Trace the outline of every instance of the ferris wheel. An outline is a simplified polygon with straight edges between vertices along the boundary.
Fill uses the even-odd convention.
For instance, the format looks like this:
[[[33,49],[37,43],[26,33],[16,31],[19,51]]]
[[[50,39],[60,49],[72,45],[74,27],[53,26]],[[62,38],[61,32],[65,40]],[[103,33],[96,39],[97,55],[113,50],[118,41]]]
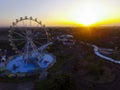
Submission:
[[[27,60],[31,54],[31,53],[35,52],[39,52],[39,49],[38,48],[43,45],[47,43],[51,40],[50,37],[50,33],[49,35],[48,30],[45,26],[45,25],[42,24],[42,22],[37,20],[37,18],[34,18],[25,16],[24,18],[22,17],[19,18],[21,19],[16,19],[16,21],[12,23],[12,24],[10,28],[8,37],[9,39],[10,45],[11,45],[13,50],[17,53],[23,54],[25,60]],[[41,53],[39,53],[38,57],[37,55],[38,59],[40,59],[41,55]]]

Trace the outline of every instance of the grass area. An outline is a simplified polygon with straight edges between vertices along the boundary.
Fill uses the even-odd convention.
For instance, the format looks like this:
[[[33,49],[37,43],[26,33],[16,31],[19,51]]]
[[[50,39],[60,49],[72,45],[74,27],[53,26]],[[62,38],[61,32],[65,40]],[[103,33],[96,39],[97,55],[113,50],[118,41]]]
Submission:
[[[38,78],[39,74],[35,74],[33,75],[22,77],[16,77],[18,76],[10,77],[6,76],[8,75],[2,76],[0,78],[0,82],[4,82],[15,83],[25,82],[32,81],[36,80]]]
[[[115,75],[113,71],[109,68],[104,66],[98,65],[100,64],[89,63],[85,68],[85,70],[88,72],[82,76],[87,80],[99,83],[104,83],[111,82],[115,79]]]
[[[104,83],[111,82],[115,79],[115,75],[116,76],[114,72],[114,68],[108,67],[111,66],[109,62],[109,66],[105,64],[106,62],[106,61],[96,56],[92,53],[90,53],[88,54],[90,55],[86,55],[89,53],[87,53],[89,50],[88,51],[84,51],[84,55],[83,55],[82,59],[81,59],[77,62],[76,63],[74,66],[74,70],[79,73],[80,73],[81,77],[82,77],[86,80],[99,83]]]
[[[56,55],[56,62],[55,63],[48,71],[52,73],[53,71],[54,73],[60,70],[64,65],[66,63],[74,58],[74,57],[70,55],[66,56],[62,55]]]
[[[54,56],[55,54],[56,58],[56,61],[52,67],[48,69],[50,70],[47,70],[51,73],[53,73],[57,72],[63,68],[63,67],[68,61],[73,60],[73,58],[76,56],[71,52],[69,52],[65,49],[68,49],[70,47],[62,48],[63,46],[61,48],[60,44],[55,45],[57,44],[54,45],[50,47],[49,48],[48,52],[52,52]]]
[[[64,74],[59,74],[49,75],[46,79],[42,81],[37,81],[39,80],[35,81],[34,86],[35,87],[34,90],[76,90],[75,80],[73,78],[72,74],[68,73],[62,73]]]
[[[111,56],[113,59],[118,60],[120,61],[120,50],[118,50],[114,52]]]
[[[72,66],[74,66],[74,71],[75,71],[77,72],[73,74],[77,74],[80,73],[81,77],[82,77],[87,80],[90,81],[100,83],[105,83],[113,81],[115,78],[114,68],[110,69],[112,68],[108,66],[111,66],[109,62],[109,65],[106,66],[106,61],[100,58],[95,55],[94,56],[93,48],[85,45],[80,45],[80,50],[81,48],[83,52],[82,52],[79,54],[83,57],[81,58],[76,58],[76,59],[80,59],[75,61],[76,63]],[[77,53],[73,52],[72,54],[70,53],[65,54],[61,53],[61,51],[56,49],[54,53],[56,57],[56,62],[49,70],[50,74],[51,73],[59,72],[62,68],[63,69],[65,64],[69,62],[68,61],[75,59],[76,55],[78,55]]]
[[[114,52],[110,54],[105,54],[101,52],[100,53],[106,56],[116,60],[120,61],[120,49],[116,50],[114,50]]]

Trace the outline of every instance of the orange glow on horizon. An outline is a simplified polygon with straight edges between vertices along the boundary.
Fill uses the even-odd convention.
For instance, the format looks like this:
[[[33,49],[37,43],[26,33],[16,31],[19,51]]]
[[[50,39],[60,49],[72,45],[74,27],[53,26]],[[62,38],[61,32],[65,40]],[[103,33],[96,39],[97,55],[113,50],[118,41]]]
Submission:
[[[81,25],[84,26],[95,26],[104,25],[113,24],[120,23],[120,13],[116,12],[118,10],[114,11],[111,12],[112,8],[111,10],[109,9],[110,7],[101,3],[95,2],[87,2],[89,1],[82,3],[82,5],[80,6],[76,6],[76,7],[70,15],[69,20],[71,20],[71,22],[75,22],[78,26],[79,23],[81,27]],[[119,14],[116,14],[117,13]]]

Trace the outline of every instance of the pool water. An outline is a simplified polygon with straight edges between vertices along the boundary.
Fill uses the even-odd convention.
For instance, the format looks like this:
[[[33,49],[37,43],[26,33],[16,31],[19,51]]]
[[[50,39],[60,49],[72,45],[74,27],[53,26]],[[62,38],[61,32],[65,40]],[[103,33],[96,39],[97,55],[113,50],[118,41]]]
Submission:
[[[34,54],[32,57],[29,58],[38,65],[37,66],[33,63],[25,63],[23,59],[23,56],[17,56],[10,60],[6,66],[6,70],[7,70],[13,73],[21,73],[34,72],[36,68],[36,67],[40,69],[44,69],[48,67],[49,67],[50,63],[51,65],[55,59],[54,58],[51,54],[44,54],[41,61],[37,61],[37,59],[36,59]]]

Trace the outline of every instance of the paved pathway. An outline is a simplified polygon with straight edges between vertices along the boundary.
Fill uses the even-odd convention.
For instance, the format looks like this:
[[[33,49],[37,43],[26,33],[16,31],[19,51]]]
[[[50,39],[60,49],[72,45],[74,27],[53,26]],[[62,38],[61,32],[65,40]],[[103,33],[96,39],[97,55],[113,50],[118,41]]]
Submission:
[[[94,53],[98,56],[104,59],[115,63],[120,64],[120,60],[116,60],[112,58],[106,56],[98,52],[100,51],[98,51],[99,49],[96,45],[92,45],[92,46],[94,49]]]

